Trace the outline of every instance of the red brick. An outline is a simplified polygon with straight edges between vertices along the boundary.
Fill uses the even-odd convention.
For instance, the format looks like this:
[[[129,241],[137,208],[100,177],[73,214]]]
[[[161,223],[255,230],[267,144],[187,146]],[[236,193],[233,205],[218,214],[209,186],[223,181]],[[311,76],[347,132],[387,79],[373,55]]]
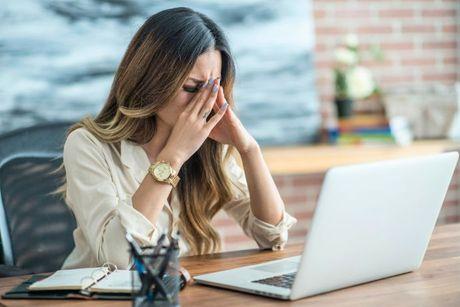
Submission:
[[[286,195],[288,196],[283,196],[282,198],[286,204],[299,203],[306,203],[308,198],[307,195]]]
[[[452,83],[456,81],[456,73],[426,73],[422,75],[422,80],[429,81],[452,81]]]
[[[307,191],[304,189],[306,188],[295,188],[289,187],[291,188],[282,191],[282,193],[280,193],[282,197],[304,197],[302,196],[307,197]]]
[[[335,26],[323,26],[317,25],[315,32],[318,35],[339,35],[341,34],[343,30]]]
[[[410,58],[406,59],[402,59],[401,62],[402,65],[411,66],[426,66],[435,65],[436,63],[436,62],[435,58]]]
[[[421,15],[424,17],[453,17],[457,14],[456,13],[455,9],[425,9],[427,10],[422,10],[422,11]]]
[[[306,211],[302,212],[298,212],[293,216],[299,220],[311,220],[313,216],[314,212],[309,211]]]
[[[358,9],[360,10],[354,9],[339,9],[334,12],[334,17],[337,18],[367,18],[371,16],[371,14],[372,14],[370,10],[366,10]]]
[[[229,218],[219,218],[221,219],[217,219],[213,220],[213,225],[218,228],[224,228],[230,226],[235,226],[236,224],[236,222]]]
[[[459,32],[458,28],[455,24],[451,24],[449,25],[444,25],[442,28],[443,32],[446,33],[454,33]]]
[[[458,63],[458,59],[455,57],[447,57],[443,59],[443,64],[448,65],[456,65]]]
[[[277,187],[279,188],[283,188],[288,185],[287,184],[285,176],[273,176],[274,181]]]
[[[431,24],[420,24],[416,25],[403,25],[402,28],[402,32],[407,33],[431,33],[436,32],[436,28],[435,25]]]
[[[377,76],[376,78],[383,84],[387,83],[390,84],[400,83],[409,82],[413,82],[415,79],[413,75],[404,74],[400,73],[401,74],[396,74],[384,76]]]
[[[380,34],[391,33],[392,31],[392,27],[388,25],[370,25],[366,26],[361,26],[357,28],[357,33],[360,34]]]
[[[379,16],[385,18],[403,18],[412,17],[415,15],[415,11],[412,9],[385,9],[387,10],[382,10],[379,12]]]
[[[328,68],[333,68],[334,66],[334,61],[332,60],[317,60],[319,61],[315,61],[314,66],[321,69]]]
[[[458,199],[456,191],[450,190],[448,190],[446,194],[445,201],[453,201],[457,202],[457,198]]]
[[[460,217],[458,216],[449,216],[445,217],[445,222],[448,223],[456,223],[460,221]]]
[[[377,68],[386,67],[384,68],[394,67],[396,66],[396,62],[392,60],[388,59],[383,59],[382,61],[370,60],[363,61],[362,64],[370,69]]]
[[[443,207],[447,207],[460,205],[459,204],[459,200],[455,199],[456,200],[445,200],[443,204]]]
[[[423,48],[430,49],[454,49],[457,47],[457,43],[454,41],[440,41],[434,42],[436,41],[432,41],[430,42],[426,42],[422,44]]]
[[[244,235],[229,235],[224,237],[224,241],[230,243],[234,243],[249,242],[253,240]]]
[[[320,174],[318,175],[307,175],[303,176],[301,175],[292,177],[292,185],[295,187],[304,186],[308,186],[312,185],[316,186],[321,185],[322,182],[324,178],[324,174]]]
[[[415,47],[413,43],[411,42],[397,42],[385,41],[387,42],[382,42],[380,45],[383,50],[407,50],[412,49]]]
[[[286,209],[289,213],[290,214],[295,216],[300,213],[310,212],[311,215],[314,212],[315,208],[304,203],[293,203],[291,204],[286,204]]]
[[[315,51],[317,52],[321,52],[331,50],[335,47],[331,47],[331,45],[323,43],[317,43],[315,47]]]
[[[294,229],[289,231],[289,239],[302,238],[304,238],[306,235],[308,231],[308,230],[303,229],[299,229],[299,230]]]

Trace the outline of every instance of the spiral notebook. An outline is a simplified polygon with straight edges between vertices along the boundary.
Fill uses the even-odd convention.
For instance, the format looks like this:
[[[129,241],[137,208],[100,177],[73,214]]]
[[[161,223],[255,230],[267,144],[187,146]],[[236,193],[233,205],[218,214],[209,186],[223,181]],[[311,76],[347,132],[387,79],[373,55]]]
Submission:
[[[54,273],[50,276],[44,279],[35,282],[28,287],[29,291],[71,290],[77,290],[86,293],[130,293],[139,290],[141,285],[138,275],[129,270],[118,270],[115,265],[109,264],[105,264],[101,267],[59,270]],[[134,286],[132,281],[134,276]]]

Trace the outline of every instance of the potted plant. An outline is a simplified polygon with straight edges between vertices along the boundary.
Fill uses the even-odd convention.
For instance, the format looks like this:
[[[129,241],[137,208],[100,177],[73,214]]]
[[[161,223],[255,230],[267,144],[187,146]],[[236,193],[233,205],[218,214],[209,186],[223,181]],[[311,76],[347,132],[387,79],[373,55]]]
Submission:
[[[371,71],[367,68],[361,65],[361,55],[359,51],[359,44],[356,35],[349,34],[344,37],[343,42],[335,51],[334,81],[335,83],[335,104],[338,117],[343,118],[350,117],[353,113],[353,101],[359,99],[365,99],[378,92],[378,88],[375,82]],[[381,59],[381,53],[377,47],[370,51],[376,59]]]

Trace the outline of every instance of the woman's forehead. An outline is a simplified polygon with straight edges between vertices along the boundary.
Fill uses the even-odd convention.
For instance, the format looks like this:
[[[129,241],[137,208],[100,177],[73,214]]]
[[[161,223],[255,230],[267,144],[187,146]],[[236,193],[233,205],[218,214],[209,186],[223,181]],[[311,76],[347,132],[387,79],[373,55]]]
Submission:
[[[202,54],[198,57],[189,75],[189,78],[192,78],[201,82],[211,77],[214,78],[220,77],[221,69],[221,53],[217,50],[213,50]]]

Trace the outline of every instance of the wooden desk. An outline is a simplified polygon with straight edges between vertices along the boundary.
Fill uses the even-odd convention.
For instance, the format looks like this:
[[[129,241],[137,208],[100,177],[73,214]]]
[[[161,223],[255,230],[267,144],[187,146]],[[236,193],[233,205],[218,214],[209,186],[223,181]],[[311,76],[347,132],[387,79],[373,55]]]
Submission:
[[[182,306],[267,306],[280,304],[301,306],[305,305],[312,306],[460,306],[460,224],[451,224],[437,227],[430,243],[428,250],[421,268],[417,271],[315,296],[292,302],[288,302],[232,291],[198,285],[192,285],[182,292],[180,296],[180,302]],[[180,262],[193,274],[199,274],[277,259],[297,255],[301,252],[302,245],[295,245],[287,247],[284,251],[277,252],[250,250],[218,254],[210,256],[183,257]],[[76,306],[130,306],[130,301],[84,301],[74,300],[70,301],[24,300],[1,300],[0,303],[9,306],[51,306],[55,305]],[[3,293],[21,281],[29,277],[27,276],[0,279],[0,291]]]
[[[319,173],[323,173],[328,169],[335,166],[359,163],[372,162],[381,160],[402,158],[439,153],[450,150],[455,150],[460,148],[460,142],[449,140],[423,140],[414,142],[408,146],[386,145],[365,146],[361,145],[343,145],[339,146],[322,144],[320,145],[300,146],[278,147],[266,147],[262,148],[263,154],[272,175],[304,174]]]

